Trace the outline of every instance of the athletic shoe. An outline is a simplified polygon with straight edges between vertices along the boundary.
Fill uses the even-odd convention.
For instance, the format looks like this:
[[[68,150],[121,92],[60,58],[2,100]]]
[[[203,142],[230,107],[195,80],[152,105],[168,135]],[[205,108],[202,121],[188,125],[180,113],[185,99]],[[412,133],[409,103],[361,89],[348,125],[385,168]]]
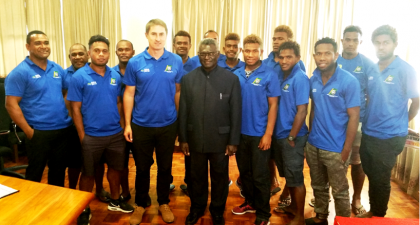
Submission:
[[[89,225],[89,224],[91,217],[92,217],[90,208],[86,208],[79,216],[77,219],[77,225]]]
[[[170,185],[169,190],[172,191],[175,189],[175,185],[171,184]]]
[[[245,201],[242,205],[234,207],[232,210],[232,213],[238,215],[242,215],[246,213],[254,213],[257,211]]]
[[[119,211],[125,213],[130,213],[134,211],[134,207],[127,203],[122,201],[116,200],[111,200],[108,206],[108,210],[113,211]]]
[[[229,177],[228,186],[230,187],[233,183],[231,179]]]
[[[120,201],[123,202],[128,202],[131,198],[132,197],[130,193],[129,192],[128,196],[125,197],[121,194],[119,198]]]

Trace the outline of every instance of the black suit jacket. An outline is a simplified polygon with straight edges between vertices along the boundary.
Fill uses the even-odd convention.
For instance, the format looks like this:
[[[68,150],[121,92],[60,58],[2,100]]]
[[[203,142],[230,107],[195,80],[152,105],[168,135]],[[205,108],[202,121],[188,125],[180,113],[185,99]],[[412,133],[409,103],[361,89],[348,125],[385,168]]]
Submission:
[[[183,77],[181,83],[181,92],[179,110],[179,142],[188,142],[190,150],[203,153],[218,153],[225,152],[227,145],[239,145],[241,126],[241,111],[242,107],[240,83],[238,77],[229,71],[218,66],[209,73],[205,72],[200,66]]]

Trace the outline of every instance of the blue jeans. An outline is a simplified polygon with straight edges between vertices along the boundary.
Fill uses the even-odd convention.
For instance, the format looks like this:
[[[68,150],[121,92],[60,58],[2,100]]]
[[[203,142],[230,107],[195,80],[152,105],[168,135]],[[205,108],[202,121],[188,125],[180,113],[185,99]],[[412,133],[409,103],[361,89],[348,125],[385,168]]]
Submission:
[[[243,195],[244,195],[247,202],[256,209],[256,215],[257,219],[266,220],[266,221],[271,217],[269,200],[270,202],[270,177],[269,162],[271,150],[262,151],[258,147],[261,137],[248,136],[241,134],[240,144],[236,154],[236,158],[242,184]]]

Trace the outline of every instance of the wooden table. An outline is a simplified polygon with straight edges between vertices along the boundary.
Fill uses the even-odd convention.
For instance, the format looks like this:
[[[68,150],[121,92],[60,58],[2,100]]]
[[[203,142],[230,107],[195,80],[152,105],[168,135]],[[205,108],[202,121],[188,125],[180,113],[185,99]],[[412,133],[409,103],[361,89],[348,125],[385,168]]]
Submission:
[[[91,193],[34,182],[0,175],[0,184],[19,190],[19,192],[2,198],[0,200],[0,224],[12,224],[16,225],[21,224],[44,224],[69,224],[75,220],[95,196]]]

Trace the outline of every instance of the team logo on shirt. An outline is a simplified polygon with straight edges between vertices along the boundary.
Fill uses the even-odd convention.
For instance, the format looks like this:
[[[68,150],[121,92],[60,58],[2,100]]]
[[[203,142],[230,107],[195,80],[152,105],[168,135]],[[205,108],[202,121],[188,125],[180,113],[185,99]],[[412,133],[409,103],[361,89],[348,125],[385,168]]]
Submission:
[[[313,93],[317,91],[318,90],[314,89],[312,91]]]
[[[362,71],[362,67],[361,66],[357,66],[353,72],[357,73],[361,73]]]
[[[115,78],[111,78],[110,84],[112,85],[116,85],[116,79]]]
[[[60,78],[58,72],[56,71],[54,71],[53,76],[55,78]]]
[[[164,72],[172,73],[173,71],[172,70],[172,66],[171,65],[167,65],[167,66]]]
[[[31,77],[35,79],[41,78],[42,77],[38,74],[35,75]]]
[[[261,78],[256,78],[253,82],[252,84],[255,86],[261,86],[260,81],[261,83]]]
[[[97,85],[96,81],[91,81],[91,82],[86,85],[90,86]]]
[[[148,68],[141,70],[141,72],[150,72],[150,69]]]
[[[395,84],[392,82],[394,77],[393,75],[389,75],[384,81],[385,83],[390,84]]]
[[[287,84],[283,87],[283,91],[285,92],[289,92],[288,87],[289,89],[289,86],[291,85]]]
[[[337,97],[339,96],[336,96],[337,92],[337,89],[336,88],[332,88],[328,94],[327,95],[331,97]]]
[[[338,64],[339,67],[342,68],[342,64]]]

